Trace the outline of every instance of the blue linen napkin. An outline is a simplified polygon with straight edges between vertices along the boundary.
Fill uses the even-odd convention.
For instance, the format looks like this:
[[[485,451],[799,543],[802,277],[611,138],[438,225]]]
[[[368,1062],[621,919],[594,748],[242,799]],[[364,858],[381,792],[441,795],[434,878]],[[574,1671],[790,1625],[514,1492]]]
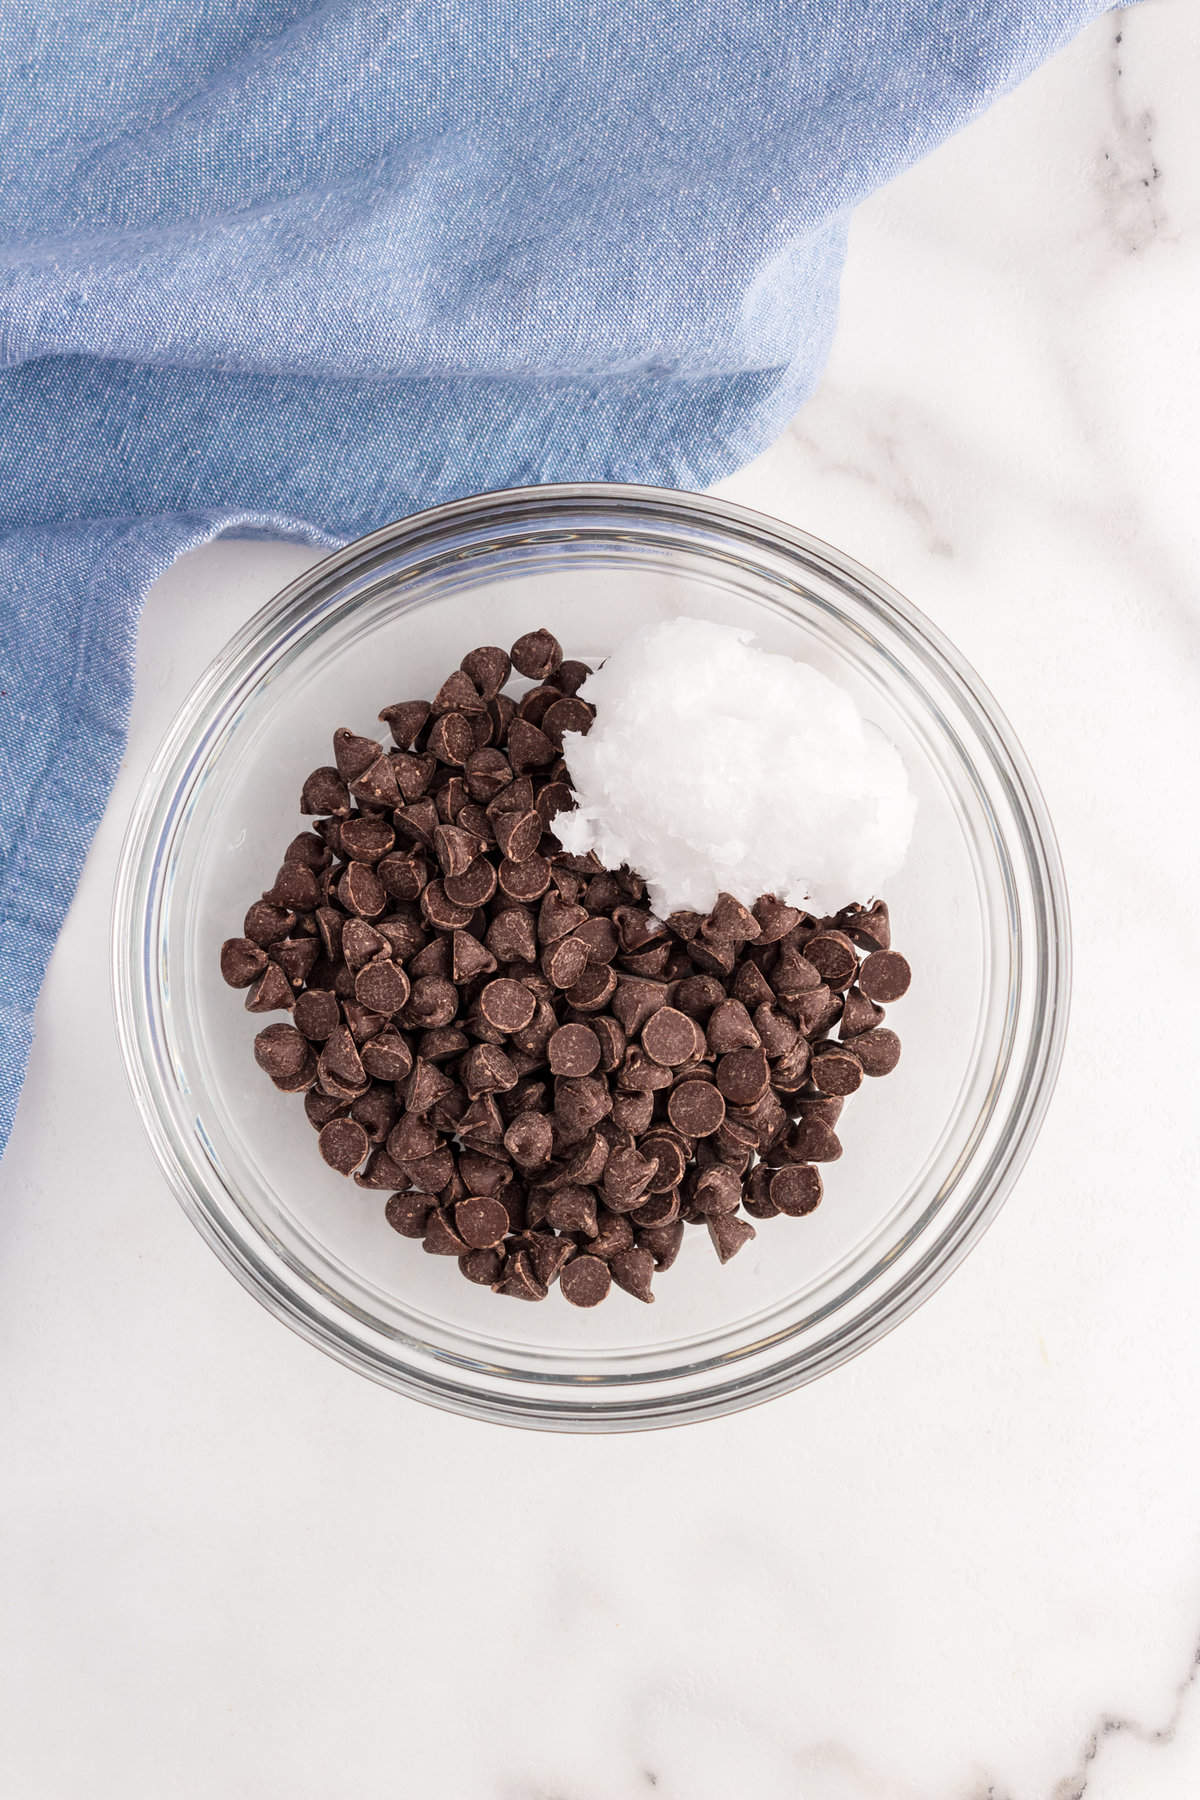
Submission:
[[[0,1149],[17,1101],[42,974],[123,750],[138,613],[147,588],[178,554],[222,532],[270,532],[332,543],[455,495],[530,482],[610,478],[700,488],[765,447],[811,390],[831,336],[847,218],[856,201],[972,117],[1102,9],[1096,0],[392,0],[20,0],[0,11]]]

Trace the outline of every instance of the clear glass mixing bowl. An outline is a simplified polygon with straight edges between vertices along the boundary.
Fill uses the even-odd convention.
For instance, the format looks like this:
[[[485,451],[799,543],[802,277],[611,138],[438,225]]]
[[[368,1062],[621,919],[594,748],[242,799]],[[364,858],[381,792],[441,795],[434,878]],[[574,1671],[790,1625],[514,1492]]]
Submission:
[[[475,1417],[552,1429],[627,1430],[701,1419],[757,1402],[821,1375],[880,1337],[933,1291],[986,1228],[1029,1151],[1050,1096],[1064,1043],[1069,987],[1069,924],[1063,875],[1046,809],[1022,751],[988,691],[927,620],[877,577],[806,534],[718,499],[655,490],[602,485],[514,490],[440,507],[357,541],[302,576],[244,626],[198,683],[154,761],[130,824],[114,907],[115,996],[124,1056],[145,1129],[187,1213],[237,1277],[282,1320],[351,1367],[405,1393]],[[573,655],[594,661],[636,625],[682,611],[750,627],[764,647],[810,661],[844,683],[904,756],[920,805],[908,865],[888,889],[897,943],[914,965],[913,989],[894,1014],[905,1056],[888,1080],[868,1083],[846,1110],[843,1159],[826,1169],[826,1197],[814,1215],[761,1222],[756,1240],[721,1268],[703,1231],[692,1231],[651,1307],[617,1291],[595,1312],[499,1299],[385,1224],[382,1195],[358,1189],[323,1166],[296,1097],[276,1093],[254,1067],[250,1044],[261,1023],[219,979],[216,950],[272,875],[298,821],[298,788],[340,724],[373,734],[382,704],[434,691],[468,648],[548,625]]]

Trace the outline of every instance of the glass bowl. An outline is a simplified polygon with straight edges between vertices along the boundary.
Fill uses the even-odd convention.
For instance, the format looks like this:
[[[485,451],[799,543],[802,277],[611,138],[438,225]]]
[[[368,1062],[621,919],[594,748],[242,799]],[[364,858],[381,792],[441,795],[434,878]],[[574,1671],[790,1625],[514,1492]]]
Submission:
[[[1029,1151],[1054,1086],[1067,1021],[1070,931],[1063,875],[1046,808],[1021,750],[987,689],[929,622],[887,585],[836,550],[771,519],[709,497],[612,485],[517,489],[440,507],[362,538],[305,573],[244,626],[197,684],[152,764],[129,827],[114,904],[115,995],[121,1040],[137,1105],[160,1162],[189,1215],[236,1276],[283,1321],[346,1364],[402,1392],[474,1417],[555,1430],[652,1428],[717,1415],[786,1391],[831,1369],[881,1336],[932,1292],[985,1230]],[[636,626],[680,611],[750,627],[763,647],[809,660],[841,681],[904,757],[920,805],[908,865],[888,889],[896,942],[914,966],[913,989],[889,1017],[905,1042],[901,1064],[887,1080],[868,1082],[846,1110],[842,1160],[825,1168],[826,1198],[813,1215],[760,1222],[756,1239],[723,1268],[697,1228],[649,1307],[617,1290],[593,1313],[571,1308],[556,1291],[537,1306],[496,1297],[386,1225],[383,1194],[360,1189],[323,1165],[296,1096],[276,1093],[253,1065],[252,1038],[262,1024],[219,979],[217,949],[274,874],[284,846],[301,826],[296,800],[307,770],[330,759],[330,734],[340,724],[377,736],[380,706],[433,691],[469,648],[548,625],[572,656],[594,661]]]

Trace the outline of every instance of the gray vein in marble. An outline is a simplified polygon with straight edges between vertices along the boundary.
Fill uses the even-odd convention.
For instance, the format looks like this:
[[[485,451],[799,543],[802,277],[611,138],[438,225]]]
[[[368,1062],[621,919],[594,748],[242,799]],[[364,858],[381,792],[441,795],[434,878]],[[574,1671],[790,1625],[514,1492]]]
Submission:
[[[1136,106],[1129,97],[1126,38],[1128,22],[1123,15],[1117,15],[1107,72],[1109,120],[1097,174],[1105,224],[1117,248],[1135,257],[1146,249],[1167,226],[1168,220],[1163,194],[1163,173],[1156,156],[1154,140],[1156,117],[1152,108]]]
[[[1186,1672],[1175,1688],[1171,1710],[1165,1725],[1154,1727],[1124,1716],[1106,1714],[1102,1716],[1086,1741],[1075,1769],[1056,1784],[1049,1800],[1084,1800],[1093,1768],[1107,1743],[1119,1735],[1129,1736],[1152,1748],[1172,1743],[1179,1725],[1188,1696],[1200,1675],[1200,1644],[1197,1644],[1191,1655]]]
[[[904,460],[904,434],[881,423],[861,422],[865,450],[874,455],[875,467],[849,456],[838,456],[823,446],[817,432],[807,430],[801,422],[803,415],[789,427],[788,437],[810,455],[818,473],[847,476],[881,492],[897,506],[916,526],[927,552],[941,558],[952,558],[956,549],[940,525],[930,505],[919,490]],[[886,409],[882,405],[875,410],[874,417],[881,420]],[[825,399],[834,398],[826,388]]]

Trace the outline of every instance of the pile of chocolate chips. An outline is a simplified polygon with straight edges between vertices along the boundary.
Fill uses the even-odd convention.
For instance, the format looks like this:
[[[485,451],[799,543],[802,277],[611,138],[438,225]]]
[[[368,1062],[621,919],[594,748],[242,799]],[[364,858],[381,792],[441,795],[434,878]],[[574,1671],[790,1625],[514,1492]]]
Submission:
[[[654,917],[637,874],[564,853],[551,829],[555,814],[574,805],[563,749],[564,733],[589,729],[594,710],[577,695],[590,670],[538,629],[512,647],[473,649],[431,702],[407,700],[383,709],[395,749],[341,728],[333,737],[335,764],[312,771],[300,805],[317,823],[290,843],[275,880],[221,951],[221,972],[254,1012],[289,1011],[256,1036],[255,1058],[281,1091],[300,1093],[326,1163],[366,1188],[390,1191],[386,1219],[433,1254],[455,1256],[465,1277],[510,1297],[539,1301],[556,1280],[568,1302],[591,1308],[616,1285],[650,1302],[652,1277],[675,1261],[686,1224],[704,1224],[722,1263],[756,1234],[748,1219],[811,1213],[823,1195],[819,1165],[842,1154],[835,1128],[847,1095],[895,1066],[901,1049],[882,1012],[910,983],[906,959],[891,950],[887,907],[880,901],[820,920],[765,895],[750,909],[723,893],[710,913]],[[514,669],[533,683],[517,702],[503,691]]]

